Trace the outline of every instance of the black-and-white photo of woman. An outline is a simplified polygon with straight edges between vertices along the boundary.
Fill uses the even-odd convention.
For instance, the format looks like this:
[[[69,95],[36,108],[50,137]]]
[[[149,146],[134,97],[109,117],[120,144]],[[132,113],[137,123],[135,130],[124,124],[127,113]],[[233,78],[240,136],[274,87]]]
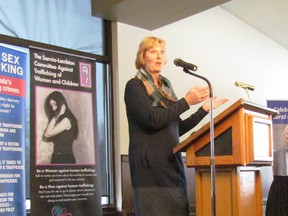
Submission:
[[[61,165],[65,164],[76,165],[95,165],[95,159],[94,122],[92,94],[79,91],[74,91],[57,88],[37,87],[35,96],[36,106],[35,118],[36,130],[36,156],[35,165]]]
[[[69,108],[66,100],[62,93],[58,91],[54,91],[48,95],[45,101],[45,107],[44,105],[46,115],[49,121],[47,126],[45,130],[43,139],[52,141],[54,143],[54,147],[52,156],[51,160],[51,164],[75,164],[76,162],[73,152],[73,147],[72,149],[73,141],[78,137],[78,124],[76,118]]]

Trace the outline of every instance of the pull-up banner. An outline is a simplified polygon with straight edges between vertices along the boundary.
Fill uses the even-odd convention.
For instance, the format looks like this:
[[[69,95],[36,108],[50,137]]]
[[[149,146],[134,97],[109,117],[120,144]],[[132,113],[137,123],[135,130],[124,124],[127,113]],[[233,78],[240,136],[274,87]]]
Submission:
[[[268,100],[267,102],[267,106],[278,111],[278,115],[277,115],[272,119],[273,125],[273,149],[274,151],[278,151],[282,148],[285,148],[286,146],[285,140],[283,136],[283,132],[284,134],[285,130],[288,130],[287,125],[288,127],[288,100]]]
[[[100,185],[100,177],[98,160],[97,155],[98,151],[96,141],[95,124],[96,120],[94,115],[96,107],[95,76],[95,61],[87,58],[51,51],[34,48],[30,50],[31,86],[31,196],[31,215],[64,216],[95,215],[102,215]]]
[[[22,49],[1,44],[0,45],[0,51],[1,55],[0,60],[0,215],[7,216],[22,216],[26,215],[25,196],[25,177],[24,173],[25,167],[25,115],[26,85],[26,80],[27,70],[26,66],[27,58],[27,52]]]

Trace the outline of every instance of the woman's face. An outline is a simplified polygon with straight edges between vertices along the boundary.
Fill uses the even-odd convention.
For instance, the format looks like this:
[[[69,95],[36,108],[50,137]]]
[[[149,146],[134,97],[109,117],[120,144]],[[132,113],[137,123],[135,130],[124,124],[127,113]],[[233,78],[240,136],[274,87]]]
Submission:
[[[166,57],[165,47],[164,47],[159,44],[149,49],[145,52],[144,59],[145,66],[151,74],[152,73],[160,73],[163,68],[165,63]]]
[[[57,105],[56,101],[52,99],[48,102],[50,102],[50,106],[51,106],[53,111],[55,112],[56,111],[58,106]]]

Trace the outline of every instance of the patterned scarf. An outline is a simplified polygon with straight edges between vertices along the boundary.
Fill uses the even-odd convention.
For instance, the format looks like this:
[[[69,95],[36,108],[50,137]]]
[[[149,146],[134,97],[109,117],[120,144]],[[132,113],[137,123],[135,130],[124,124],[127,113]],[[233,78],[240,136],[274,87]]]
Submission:
[[[153,101],[152,105],[153,107],[160,106],[167,108],[167,106],[164,102],[163,99],[165,98],[169,100],[169,101],[176,102],[177,98],[171,85],[170,81],[166,78],[160,75],[159,76],[160,81],[161,85],[160,89],[157,88],[153,81],[151,74],[143,69],[139,69],[141,70],[137,71],[136,78],[137,78],[142,81],[146,89],[148,95],[152,100]]]

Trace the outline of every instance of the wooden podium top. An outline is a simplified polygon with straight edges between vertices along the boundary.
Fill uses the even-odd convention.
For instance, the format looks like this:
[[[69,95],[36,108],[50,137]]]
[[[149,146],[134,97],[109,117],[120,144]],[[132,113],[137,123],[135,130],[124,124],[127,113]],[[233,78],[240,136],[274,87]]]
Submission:
[[[246,110],[266,115],[271,116],[278,114],[276,110],[266,107],[249,102],[242,99],[240,99],[237,101],[221,113],[216,117],[214,119],[214,124],[215,128],[218,125],[234,113],[243,108]],[[187,148],[193,144],[199,139],[206,134],[209,133],[210,127],[210,122],[209,122],[197,131],[193,132],[189,137],[174,148],[173,151],[174,153],[181,152],[185,152]]]

